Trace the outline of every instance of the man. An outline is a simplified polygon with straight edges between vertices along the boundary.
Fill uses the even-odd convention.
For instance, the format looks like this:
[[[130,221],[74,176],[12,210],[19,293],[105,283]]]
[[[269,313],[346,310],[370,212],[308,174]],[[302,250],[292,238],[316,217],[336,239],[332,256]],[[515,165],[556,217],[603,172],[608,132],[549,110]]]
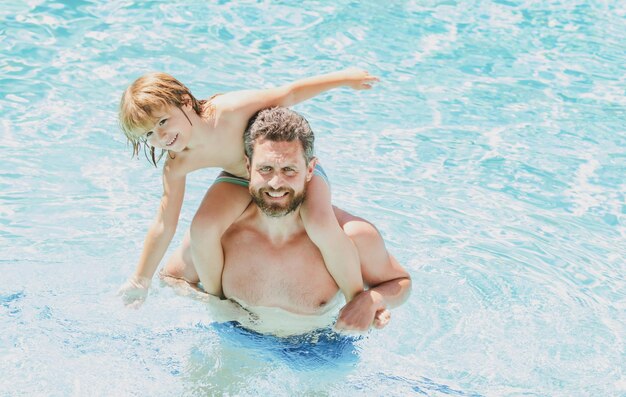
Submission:
[[[224,264],[222,283],[224,296],[240,303],[245,307],[272,307],[303,315],[315,315],[325,311],[338,294],[338,286],[327,270],[320,252],[307,235],[300,216],[300,206],[306,196],[306,185],[311,180],[317,160],[313,157],[313,135],[307,122],[302,116],[286,108],[273,108],[261,111],[251,121],[245,135],[245,148],[250,179],[249,188],[253,201],[223,236]],[[358,249],[364,283],[369,288],[358,295],[341,309],[335,328],[340,330],[363,331],[373,326],[381,329],[389,320],[388,309],[399,305],[406,300],[410,292],[411,282],[408,274],[387,251],[381,237],[373,225],[335,207],[336,219]],[[164,270],[164,274],[194,283],[198,281],[189,252],[189,239],[185,238],[183,245],[172,257]]]

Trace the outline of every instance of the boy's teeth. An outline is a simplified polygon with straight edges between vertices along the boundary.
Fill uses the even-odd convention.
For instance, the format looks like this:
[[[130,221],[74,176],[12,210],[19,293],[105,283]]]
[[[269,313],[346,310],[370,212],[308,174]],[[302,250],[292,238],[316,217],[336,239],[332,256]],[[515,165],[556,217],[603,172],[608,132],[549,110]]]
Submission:
[[[178,134],[171,140],[171,141],[167,143],[167,146],[171,145],[176,139]]]

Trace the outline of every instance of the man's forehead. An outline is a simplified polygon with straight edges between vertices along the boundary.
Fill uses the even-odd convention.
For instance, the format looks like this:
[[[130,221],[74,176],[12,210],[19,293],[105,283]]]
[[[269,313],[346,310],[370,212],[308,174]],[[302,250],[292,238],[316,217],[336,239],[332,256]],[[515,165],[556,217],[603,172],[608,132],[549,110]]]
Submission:
[[[263,139],[255,143],[253,154],[253,160],[260,160],[264,158],[282,158],[287,159],[293,157],[304,158],[302,145],[299,140],[287,141],[274,141]]]

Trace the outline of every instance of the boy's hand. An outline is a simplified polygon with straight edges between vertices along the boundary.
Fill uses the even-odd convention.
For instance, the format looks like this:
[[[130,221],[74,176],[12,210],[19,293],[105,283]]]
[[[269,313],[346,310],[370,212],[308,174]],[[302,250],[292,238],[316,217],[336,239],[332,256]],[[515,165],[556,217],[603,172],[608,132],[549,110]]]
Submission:
[[[149,278],[133,276],[122,285],[118,291],[117,295],[122,297],[123,302],[127,307],[138,308],[145,300],[147,296],[151,282]]]
[[[348,68],[343,71],[346,81],[345,85],[357,90],[371,89],[374,83],[380,81],[379,78],[371,75],[367,71],[357,68]]]

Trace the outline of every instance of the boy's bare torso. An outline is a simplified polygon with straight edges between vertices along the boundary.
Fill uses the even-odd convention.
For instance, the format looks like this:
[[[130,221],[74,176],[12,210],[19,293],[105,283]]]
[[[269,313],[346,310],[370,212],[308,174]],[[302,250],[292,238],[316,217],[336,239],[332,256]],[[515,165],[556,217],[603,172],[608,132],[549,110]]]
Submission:
[[[210,128],[196,131],[201,135],[200,143],[195,147],[176,154],[173,158],[168,159],[168,164],[179,173],[186,174],[199,169],[215,167],[220,168],[231,174],[245,178],[249,177],[246,167],[243,139],[243,134],[248,122],[248,115],[229,108],[225,103],[228,99],[228,94],[224,94],[211,99],[212,117],[208,120]]]

